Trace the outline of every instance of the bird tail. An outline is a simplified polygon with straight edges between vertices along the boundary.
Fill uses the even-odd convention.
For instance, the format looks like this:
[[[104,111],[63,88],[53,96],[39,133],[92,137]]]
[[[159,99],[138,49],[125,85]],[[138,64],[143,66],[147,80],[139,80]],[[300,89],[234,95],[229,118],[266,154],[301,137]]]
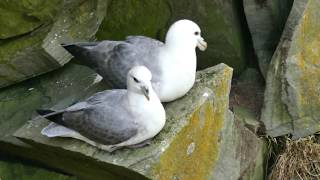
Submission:
[[[94,57],[91,51],[91,48],[97,45],[97,42],[87,42],[89,43],[84,43],[66,44],[61,44],[61,46],[74,56],[76,60],[79,60],[82,64],[90,67],[95,69],[97,66],[96,62],[95,61],[96,58]]]
[[[45,109],[40,109],[36,110],[38,114],[42,117],[47,119],[51,121],[61,125],[64,126],[66,125],[63,120],[62,115],[63,111],[56,111]]]

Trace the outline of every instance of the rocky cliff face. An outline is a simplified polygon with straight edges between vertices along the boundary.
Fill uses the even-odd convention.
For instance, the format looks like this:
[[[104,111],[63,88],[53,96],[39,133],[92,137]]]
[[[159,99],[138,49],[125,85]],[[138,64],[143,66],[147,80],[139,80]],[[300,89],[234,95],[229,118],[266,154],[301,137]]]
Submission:
[[[208,43],[210,48],[204,53],[199,53],[198,67],[201,69],[215,65],[219,63],[224,63],[228,64],[235,69],[235,73],[239,74],[246,66],[245,32],[243,31],[244,27],[238,14],[240,10],[240,4],[232,1],[227,1],[223,3],[217,0],[211,1],[167,1],[159,0],[149,1],[145,0],[141,1],[106,1],[98,0],[84,1],[70,0],[66,1],[56,0],[48,2],[43,0],[34,0],[30,1],[21,1],[0,2],[0,24],[3,28],[0,29],[0,88],[35,76],[52,70],[62,66],[70,60],[71,56],[62,49],[59,44],[63,43],[95,40],[94,34],[98,31],[97,36],[99,40],[107,39],[118,40],[123,39],[129,35],[144,35],[163,40],[168,27],[173,22],[180,19],[187,18],[195,21],[202,27],[203,35]],[[225,14],[230,15],[225,18]]]
[[[265,138],[259,137],[266,134],[272,137],[287,135],[298,138],[319,132],[320,88],[319,56],[320,0],[247,0],[239,1],[201,0],[197,1],[185,0],[142,0],[110,1],[96,0],[54,0],[49,2],[41,0],[17,1],[0,1],[0,45],[0,145],[2,151],[27,158],[53,168],[87,179],[250,179],[264,179],[267,175],[265,171],[269,148]],[[32,120],[36,115],[35,110],[39,108],[50,108],[59,109],[70,105],[96,92],[108,88],[92,70],[73,61],[66,64],[72,57],[58,44],[77,41],[100,40],[107,39],[120,40],[129,35],[144,35],[163,40],[168,27],[175,21],[183,18],[194,20],[201,27],[203,36],[209,44],[206,52],[198,52],[198,71],[195,85],[187,95],[177,101],[166,104],[167,123],[163,131],[152,141],[151,145],[138,149],[123,149],[111,154],[97,149],[79,141],[66,138],[47,138],[41,135],[40,131],[48,122],[42,119]],[[257,59],[248,55],[255,53]],[[254,48],[250,50],[251,40]],[[50,71],[50,73],[34,77]]]

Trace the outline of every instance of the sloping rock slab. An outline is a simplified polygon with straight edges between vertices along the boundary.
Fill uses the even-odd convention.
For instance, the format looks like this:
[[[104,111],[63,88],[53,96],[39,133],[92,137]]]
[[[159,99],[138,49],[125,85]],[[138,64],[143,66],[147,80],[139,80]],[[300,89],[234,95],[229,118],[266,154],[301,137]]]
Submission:
[[[57,108],[68,106],[98,91],[100,91],[106,88],[105,83],[98,83],[99,76],[87,67],[73,64],[69,64],[58,70],[52,72],[26,81],[13,86],[1,89],[0,94],[0,151],[4,151],[27,158],[35,156],[41,158],[45,158],[46,156],[42,156],[36,152],[37,150],[13,137],[12,134],[29,120],[37,115],[35,110],[41,108],[49,108],[53,106]]]
[[[166,105],[167,121],[165,127],[158,136],[152,140],[151,145],[134,150],[128,149],[119,150],[111,154],[79,141],[67,138],[48,138],[40,134],[41,129],[49,123],[45,120],[34,120],[29,122],[16,132],[15,136],[27,143],[39,151],[39,154],[45,154],[48,156],[44,159],[36,158],[44,163],[83,178],[92,179],[144,179],[148,178],[153,179],[211,179],[214,168],[217,164],[221,150],[221,134],[224,128],[224,124],[227,118],[229,95],[232,73],[232,69],[222,63],[220,65],[210,68],[198,73],[196,83],[190,92],[184,97],[176,101]]]
[[[316,0],[295,0],[280,43],[274,55],[271,63],[269,69],[265,94],[264,107],[262,111],[261,119],[264,123],[268,134],[273,137],[288,134],[292,134],[294,138],[303,137],[314,133],[320,130],[320,95],[319,91],[320,83],[320,13],[320,1]]]
[[[18,17],[11,16],[13,22],[26,16],[32,19],[42,18],[44,22],[36,22],[34,24],[27,22],[22,22],[10,28],[19,29],[21,24],[22,31],[29,31],[30,28],[34,30],[21,35],[2,40],[0,40],[0,88],[29,78],[44,73],[62,66],[70,60],[72,56],[60,46],[60,43],[65,43],[75,41],[86,41],[91,39],[95,34],[105,14],[107,2],[103,0],[93,0],[81,1],[77,0],[61,1],[56,0],[49,3],[26,2],[29,6],[25,7],[19,2],[14,2],[18,6],[15,10],[28,11],[20,14],[14,10],[13,4],[1,2],[0,8],[6,8],[6,12],[10,13],[18,13]],[[47,16],[53,16],[49,21]],[[23,30],[25,24],[27,27]],[[46,6],[41,8],[41,5]],[[57,13],[57,8],[60,9]],[[35,29],[33,25],[37,26]]]

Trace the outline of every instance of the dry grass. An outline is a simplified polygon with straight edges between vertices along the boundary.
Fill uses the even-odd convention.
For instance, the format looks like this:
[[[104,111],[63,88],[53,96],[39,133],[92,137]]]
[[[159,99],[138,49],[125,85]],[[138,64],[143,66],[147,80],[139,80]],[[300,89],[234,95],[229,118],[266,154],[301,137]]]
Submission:
[[[269,178],[271,180],[289,180],[294,179],[307,180],[320,179],[320,144],[317,143],[314,135],[309,137],[296,140],[287,139],[285,143],[284,152],[277,157],[276,163],[272,169],[271,174]]]

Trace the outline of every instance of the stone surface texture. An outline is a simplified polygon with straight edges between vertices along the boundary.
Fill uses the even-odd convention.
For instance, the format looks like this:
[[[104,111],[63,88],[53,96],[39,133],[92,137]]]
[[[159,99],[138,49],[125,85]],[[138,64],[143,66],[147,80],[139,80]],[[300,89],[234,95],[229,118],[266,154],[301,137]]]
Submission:
[[[303,137],[314,133],[320,130],[320,95],[319,91],[320,83],[320,32],[319,34],[320,26],[320,1],[314,0],[295,0],[293,7],[280,42],[274,55],[269,68],[266,87],[264,105],[261,118],[265,125],[268,135],[273,136],[279,136],[287,134],[292,134],[294,138]]]
[[[252,38],[254,49],[258,59],[258,63],[261,71],[264,77],[266,78],[266,76],[270,62],[279,41],[288,16],[290,12],[293,0],[244,0],[243,3],[245,14]]]
[[[62,66],[73,57],[61,47],[59,43],[65,43],[77,41],[87,41],[93,38],[105,14],[107,2],[102,0],[90,0],[86,1],[73,0],[63,1],[59,0],[47,1],[43,0],[21,1],[13,0],[15,1],[0,1],[0,8],[1,12],[0,17],[0,23],[5,23],[0,30],[0,88],[6,86],[10,85],[52,70]]]

